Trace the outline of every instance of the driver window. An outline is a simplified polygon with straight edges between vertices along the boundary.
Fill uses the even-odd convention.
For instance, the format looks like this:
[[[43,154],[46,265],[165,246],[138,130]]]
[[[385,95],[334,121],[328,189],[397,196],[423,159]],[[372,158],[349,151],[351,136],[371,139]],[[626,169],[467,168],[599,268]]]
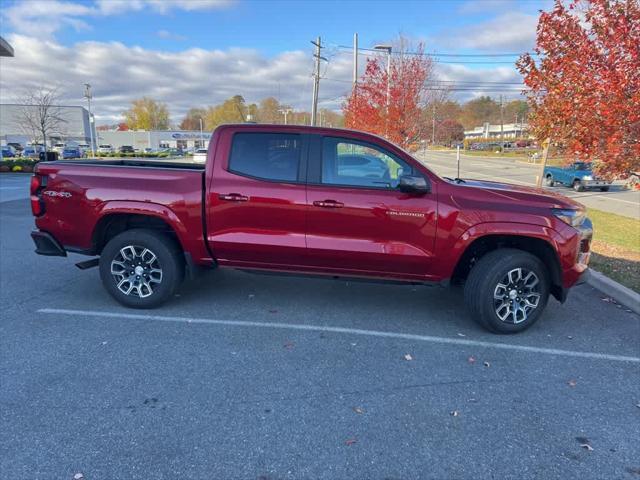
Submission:
[[[398,185],[400,176],[413,174],[410,166],[390,153],[376,146],[351,140],[329,137],[325,137],[323,141],[322,158],[322,176],[321,180],[323,184],[395,189]]]

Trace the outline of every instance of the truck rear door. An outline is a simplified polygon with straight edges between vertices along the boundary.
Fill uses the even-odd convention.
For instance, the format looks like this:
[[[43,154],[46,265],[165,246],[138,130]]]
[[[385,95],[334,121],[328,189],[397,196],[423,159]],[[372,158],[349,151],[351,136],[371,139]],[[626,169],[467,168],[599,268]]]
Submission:
[[[214,164],[209,187],[206,191],[207,215],[207,236],[211,249],[220,264],[252,268],[288,268],[303,264],[305,255],[306,195],[305,179],[306,173],[306,135],[293,132],[270,132],[262,127],[236,129],[230,128],[222,130],[216,143]]]

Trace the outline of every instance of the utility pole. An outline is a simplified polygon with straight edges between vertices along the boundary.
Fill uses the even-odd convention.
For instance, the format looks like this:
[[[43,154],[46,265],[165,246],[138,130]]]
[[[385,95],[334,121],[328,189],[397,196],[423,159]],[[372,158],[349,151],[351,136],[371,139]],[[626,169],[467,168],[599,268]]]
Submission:
[[[90,129],[90,139],[92,155],[95,157],[94,134],[94,120],[92,116],[91,107],[91,101],[92,97],[91,86],[88,82],[84,84],[85,88],[84,95],[88,102],[89,125]],[[45,144],[45,150],[46,148],[46,142]]]
[[[358,73],[358,33],[354,33],[353,42],[353,88],[354,94],[357,89]]]
[[[503,106],[503,95],[500,95],[500,114],[501,130],[500,128],[501,136],[501,140],[502,146],[501,144],[502,150],[504,147],[504,122],[503,115],[504,111]]]
[[[319,90],[320,72],[320,61],[322,60],[329,61],[320,55],[322,47],[321,44],[321,37],[318,36],[316,41],[311,41],[312,44],[315,45],[316,49],[314,56],[315,60],[315,68],[313,90],[312,108],[311,115],[311,125],[314,126],[316,125],[317,115],[317,110]]]
[[[201,117],[199,118],[200,134],[200,148],[206,148],[204,147],[203,130],[203,122]]]
[[[544,175],[544,170],[546,166],[548,157],[549,150],[551,143],[551,138],[546,138],[543,142],[543,154],[539,172],[539,174],[536,179],[536,186],[540,189],[542,186],[542,182]]]
[[[383,51],[387,53],[387,69],[386,102],[386,107],[385,130],[385,134],[388,135],[389,109],[390,111],[390,92],[391,70],[391,63],[392,45],[375,45],[373,50]]]
[[[436,110],[436,106],[434,101],[433,105],[432,116],[432,147],[434,146],[435,142],[435,130]]]

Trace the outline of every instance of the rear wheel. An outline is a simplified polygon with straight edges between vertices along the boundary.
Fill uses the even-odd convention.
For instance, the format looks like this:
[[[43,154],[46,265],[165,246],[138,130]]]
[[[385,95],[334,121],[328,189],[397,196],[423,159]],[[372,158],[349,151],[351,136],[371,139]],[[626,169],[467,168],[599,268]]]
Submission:
[[[575,179],[572,185],[573,189],[578,192],[581,192],[585,190],[585,188],[581,181],[577,179]]]
[[[464,293],[465,301],[474,319],[482,326],[496,333],[516,333],[527,329],[538,319],[545,307],[549,296],[549,285],[546,267],[538,258],[526,252],[515,249],[498,249],[483,256],[472,269],[465,284]]]
[[[606,187],[602,187],[599,189],[603,192],[608,192],[610,188],[609,186],[604,186]]]
[[[171,237],[161,232],[142,229],[134,229],[123,232],[109,241],[103,250],[100,259],[100,275],[105,288],[117,301],[126,306],[136,308],[154,308],[168,300],[178,288],[184,276],[184,262],[178,245]]]
[[[550,174],[545,177],[545,185],[551,187],[553,187],[555,183],[552,174],[551,176]]]

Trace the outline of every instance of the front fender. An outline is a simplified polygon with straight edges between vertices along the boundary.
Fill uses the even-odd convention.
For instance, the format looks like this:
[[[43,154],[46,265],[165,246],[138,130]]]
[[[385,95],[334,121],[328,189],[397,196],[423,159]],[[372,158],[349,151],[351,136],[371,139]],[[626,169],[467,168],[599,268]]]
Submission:
[[[455,268],[466,250],[473,242],[483,237],[492,236],[514,236],[535,238],[547,242],[557,254],[561,263],[563,260],[561,253],[564,249],[564,245],[566,241],[557,231],[550,227],[536,224],[504,222],[487,222],[474,225],[469,228],[461,235],[448,250],[446,266],[446,270],[442,272],[444,278],[451,278]]]

